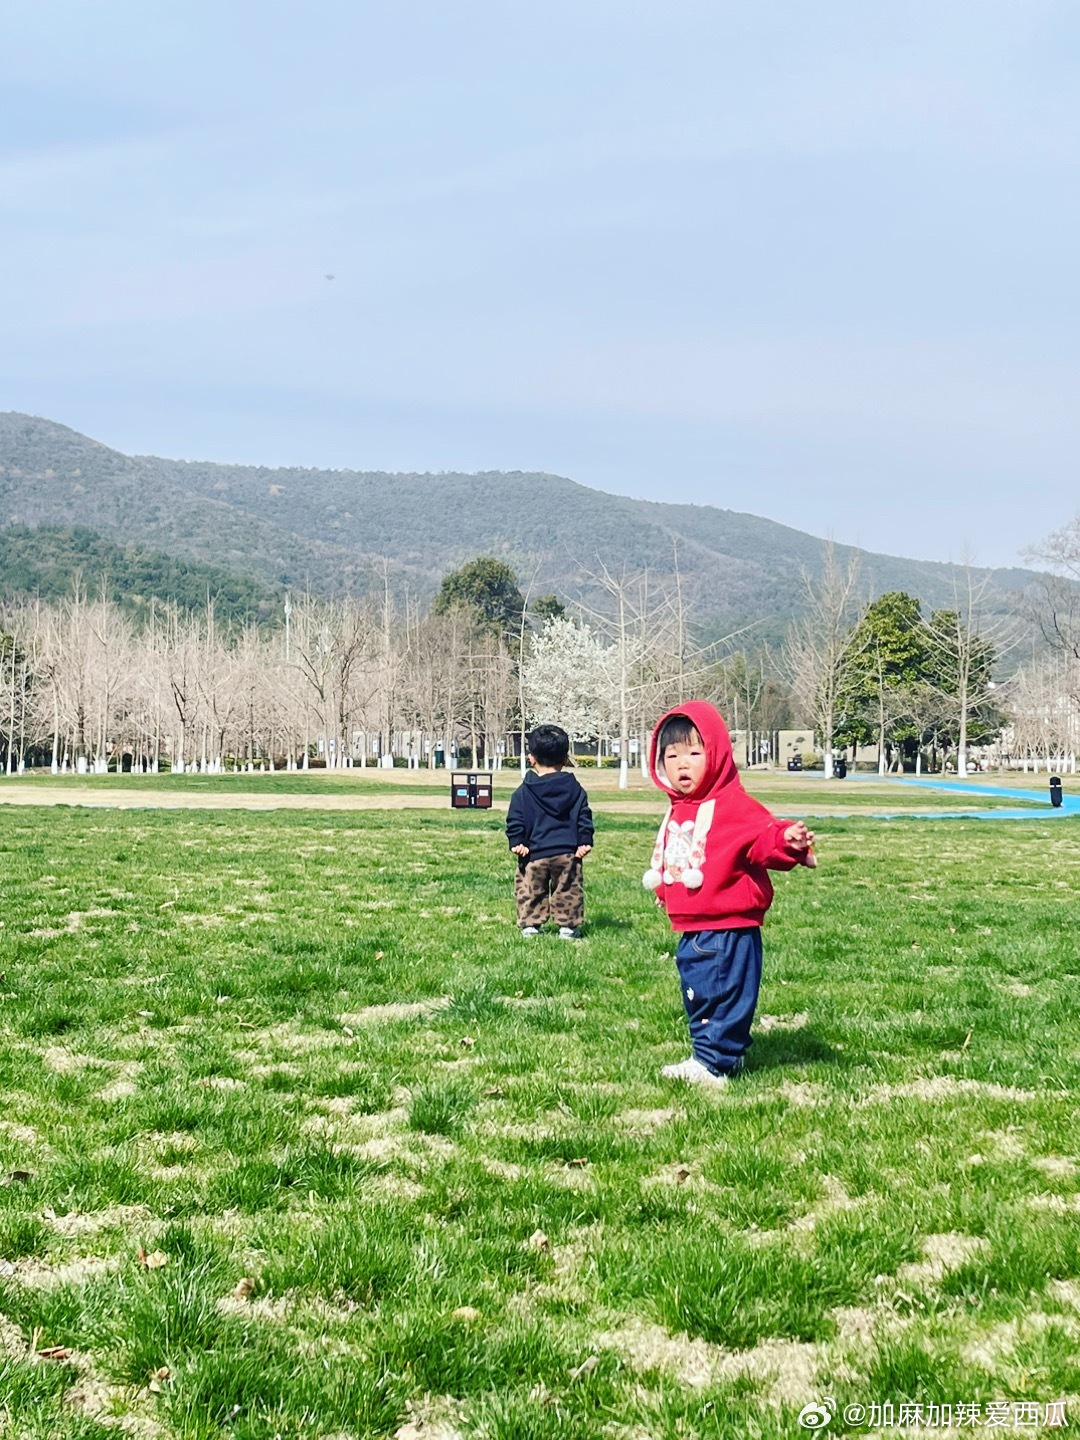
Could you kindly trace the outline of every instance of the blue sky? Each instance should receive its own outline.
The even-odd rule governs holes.
[[[1004,565],[1079,510],[1080,9],[1064,0],[776,0],[545,0],[444,0],[150,3],[6,0],[0,8],[0,407],[47,415],[126,451],[196,458],[368,469],[550,470],[611,492],[731,507],[890,553]]]

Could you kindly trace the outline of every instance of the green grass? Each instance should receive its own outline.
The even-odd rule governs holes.
[[[1080,1061],[1075,906],[1080,830],[1076,823],[829,820],[818,823],[821,869],[780,876],[766,937],[766,977],[748,1074],[729,1090],[708,1095],[663,1084],[658,1068],[687,1051],[668,929],[640,883],[655,824],[649,815],[604,816],[587,868],[588,940],[519,939],[499,817],[445,813],[177,812],[12,808],[4,811],[0,1000],[0,1329],[0,1430],[40,1440],[104,1437],[115,1420],[178,1440],[389,1436],[420,1416],[464,1437],[792,1436],[801,1406],[828,1394],[845,1403],[1051,1399],[1080,1392]],[[34,1363],[30,1343],[73,1353]]]

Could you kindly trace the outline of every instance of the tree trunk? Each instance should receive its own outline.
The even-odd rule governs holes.
[[[968,773],[967,754],[968,703],[967,687],[965,683],[960,698],[960,707],[957,749],[957,777],[966,777]]]
[[[9,719],[9,726],[7,750],[7,773],[9,777],[14,771],[15,730],[15,692],[16,688],[15,679],[15,653],[13,640],[12,645],[11,685],[11,697]]]
[[[60,733],[59,706],[58,691],[54,684],[53,691],[53,716],[52,735],[53,739],[51,763],[51,773],[55,775],[59,772]]]
[[[627,666],[624,659],[622,664],[620,694],[619,776],[618,787],[621,791],[627,789],[629,784],[629,707]]]
[[[824,768],[824,778],[829,779],[834,778],[833,736],[835,717],[831,709],[824,715],[825,727],[822,737]]]

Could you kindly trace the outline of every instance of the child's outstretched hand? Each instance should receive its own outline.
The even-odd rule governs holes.
[[[784,833],[784,840],[789,848],[803,853],[803,863],[810,868],[815,868],[818,863],[812,849],[814,838],[813,832],[809,831],[804,822],[798,821],[788,826]]]

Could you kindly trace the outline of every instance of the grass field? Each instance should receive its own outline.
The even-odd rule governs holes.
[[[687,1053],[667,925],[640,884],[655,825],[649,815],[604,815],[587,869],[589,937],[579,944],[516,935],[500,816],[441,813],[175,812],[26,808],[4,810],[0,1012],[0,1434],[54,1440],[116,1435],[253,1440],[401,1436],[403,1440],[792,1436],[808,1402],[980,1405],[1080,1397],[1080,1067],[1076,890],[1080,845],[1077,822],[821,821],[818,872],[782,875],[766,938],[766,978],[749,1073],[726,1091],[705,1094],[661,1082],[658,1067]]]

